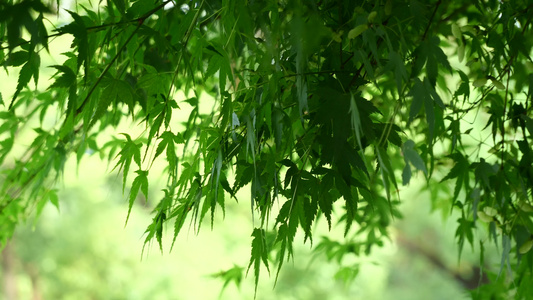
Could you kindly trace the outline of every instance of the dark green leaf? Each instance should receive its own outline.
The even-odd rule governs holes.
[[[269,266],[267,257],[268,251],[266,242],[265,237],[265,232],[263,229],[255,228],[252,234],[253,239],[252,242],[252,246],[251,257],[249,265],[247,271],[248,272],[253,263],[254,268],[255,284],[256,288],[254,293],[257,293],[257,287],[260,270],[261,260],[269,271]]]

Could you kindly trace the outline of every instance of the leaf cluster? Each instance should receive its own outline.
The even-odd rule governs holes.
[[[262,264],[270,271],[270,259],[276,261],[278,273],[284,262],[293,256],[293,244],[298,231],[312,244],[314,226],[324,217],[330,229],[338,223],[344,226],[344,235],[357,239],[356,248],[367,253],[389,236],[387,229],[394,217],[398,217],[399,189],[410,182],[415,171],[423,175],[430,189],[442,190],[449,181],[454,187],[448,204],[460,213],[456,234],[459,246],[476,244],[476,227],[487,227],[493,242],[501,244],[503,250],[500,274],[507,264],[517,275],[513,283],[518,298],[531,292],[528,282],[531,272],[533,230],[532,107],[533,80],[531,59],[533,6],[527,1],[421,1],[417,0],[335,1],[252,1],[222,0],[164,1],[148,0],[113,0],[101,6],[81,6],[69,11],[69,23],[55,29],[55,34],[73,37],[63,64],[52,66],[57,71],[46,91],[29,89],[31,79],[38,85],[42,49],[49,50],[48,35],[42,20],[50,10],[39,0],[7,1],[0,9],[0,38],[3,42],[0,59],[6,71],[21,66],[13,101],[1,113],[1,159],[4,176],[2,180],[1,223],[11,230],[1,232],[3,241],[39,197],[55,202],[50,187],[62,172],[66,158],[75,152],[78,161],[95,152],[112,162],[123,177],[123,192],[129,187],[129,212],[141,191],[154,205],[154,217],[146,232],[146,244],[154,238],[163,250],[162,232],[167,224],[174,226],[174,241],[188,219],[198,231],[207,214],[212,224],[219,210],[225,215],[228,202],[250,202],[251,217],[258,221],[252,232],[250,264],[257,282]],[[11,149],[26,121],[39,117],[42,125],[34,129],[35,139],[20,156]],[[165,165],[163,196],[155,200],[149,188],[151,169],[156,161]],[[127,121],[144,126],[142,133],[122,133],[122,137],[106,136],[107,130]],[[320,245],[332,258],[349,251],[324,238]],[[56,108],[61,120],[50,128],[42,124],[47,111]],[[476,119],[470,126],[467,119],[479,112],[488,117],[484,130]],[[250,199],[238,199],[239,190],[250,189]],[[181,119],[176,116],[188,108],[188,117]],[[224,279],[240,281],[233,272]],[[136,175],[131,184],[126,180],[133,171]],[[13,157],[14,164],[6,164],[7,157]]]

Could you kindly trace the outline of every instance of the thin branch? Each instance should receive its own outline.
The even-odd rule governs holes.
[[[168,0],[156,7],[139,18],[137,20],[138,25],[118,51],[111,61],[100,75],[93,86],[92,86],[84,100],[80,106],[76,111],[77,116],[83,109],[86,104],[87,104],[90,97],[98,85],[122,52],[126,47],[137,32],[143,24],[146,19],[153,14],[162,8],[172,0]]]
[[[507,108],[509,91],[510,70],[509,68],[507,75],[506,88],[504,102],[502,118],[501,123],[501,130],[502,140],[501,138],[502,144],[500,149],[501,151],[501,156],[500,169],[502,169],[503,171],[504,165],[504,160],[505,150],[504,152],[505,144],[505,126],[504,124],[505,116]]]
[[[172,91],[174,87],[174,83],[177,77],[179,71],[179,67],[185,51],[189,40],[193,30],[193,28],[197,21],[200,15],[202,7],[203,7],[205,0],[204,0],[200,5],[186,33],[183,43],[182,51],[179,58],[174,71],[173,77],[170,84],[171,84],[167,95],[167,99],[169,99],[171,95]]]
[[[92,31],[97,32],[109,27],[111,27],[135,23],[139,24],[144,22],[147,18],[155,13],[172,1],[173,0],[167,0],[156,7],[150,11],[139,17],[131,20],[123,21],[92,26],[86,28],[87,31]],[[17,44],[12,46],[8,45],[9,46],[0,47],[0,50],[11,48],[12,49],[24,45],[31,43],[31,41],[23,41]],[[53,34],[47,35],[46,38],[58,37],[67,33],[65,32],[58,32]],[[62,27],[54,30],[59,31]]]
[[[422,40],[425,40],[427,36],[428,31],[429,33],[429,28],[430,28],[437,11],[441,3],[441,0],[438,0],[436,4],[432,14],[429,20],[423,35],[422,38]]]

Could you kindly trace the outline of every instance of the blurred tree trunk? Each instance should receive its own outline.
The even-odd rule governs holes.
[[[32,300],[41,300],[43,299],[41,293],[39,276],[39,272],[37,267],[33,264],[32,263],[28,263],[25,267],[27,273],[30,277],[32,285]]]
[[[439,255],[435,252],[404,235],[400,233],[397,237],[397,241],[398,245],[405,248],[409,252],[415,255],[418,255],[425,258],[433,265],[446,274],[450,275],[464,288],[468,290],[472,290],[477,288],[482,285],[490,282],[486,273],[478,266],[469,266],[468,268],[470,272],[462,272],[447,265]]]
[[[2,277],[3,299],[10,300],[19,300],[18,293],[16,284],[15,263],[15,259],[12,246],[10,242],[8,242],[2,252]]]

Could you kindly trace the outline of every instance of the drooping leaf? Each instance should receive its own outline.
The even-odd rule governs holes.
[[[102,117],[107,111],[110,105],[116,101],[124,103],[128,105],[132,111],[133,107],[133,95],[130,86],[125,82],[121,80],[112,79],[102,92],[101,96],[96,107],[96,110],[91,120],[91,126]]]
[[[129,196],[129,201],[128,212],[126,220],[126,224],[127,224],[133,205],[137,197],[140,188],[147,200],[148,197],[148,181],[147,177],[148,171],[136,170],[137,175],[132,184]],[[156,235],[160,244],[161,244],[161,234],[158,227]],[[162,226],[162,222],[161,224],[160,226]]]
[[[122,133],[126,138],[126,140],[123,144],[122,149],[117,156],[119,160],[113,169],[115,169],[120,166],[119,170],[122,170],[123,174],[123,192],[126,185],[126,181],[131,164],[132,160],[136,163],[139,168],[141,167],[141,160],[140,147],[141,147],[140,143],[135,143],[128,134]]]
[[[361,24],[352,29],[348,32],[348,39],[353,39],[357,37],[362,34],[362,33],[368,29],[368,24]]]
[[[85,74],[89,74],[89,62],[91,59],[91,54],[89,51],[89,44],[87,30],[85,23],[82,17],[73,11],[67,10],[68,13],[73,17],[74,21],[71,23],[56,30],[61,33],[70,33],[74,38],[73,43],[70,47],[77,47],[78,52],[77,67],[78,71],[83,64]]]
[[[407,164],[411,164],[417,169],[423,172],[427,177],[428,173],[425,163],[417,152],[414,148],[416,144],[411,140],[407,140],[402,147],[402,152],[404,156],[404,160],[406,164],[404,171],[403,180],[403,184],[405,185],[409,182],[411,175],[411,171]]]
[[[254,228],[252,235],[253,238],[252,243],[252,248],[250,262],[248,266],[247,272],[248,272],[253,263],[255,279],[255,295],[257,292],[257,287],[260,270],[261,261],[269,271],[269,266],[267,257],[268,251],[266,242],[265,237],[265,230],[258,228]]]
[[[34,52],[30,52],[28,60],[21,69],[19,75],[15,93],[14,93],[9,109],[13,108],[14,103],[22,89],[27,86],[32,78],[34,79],[35,86],[37,86],[39,76],[40,58],[38,54]]]

